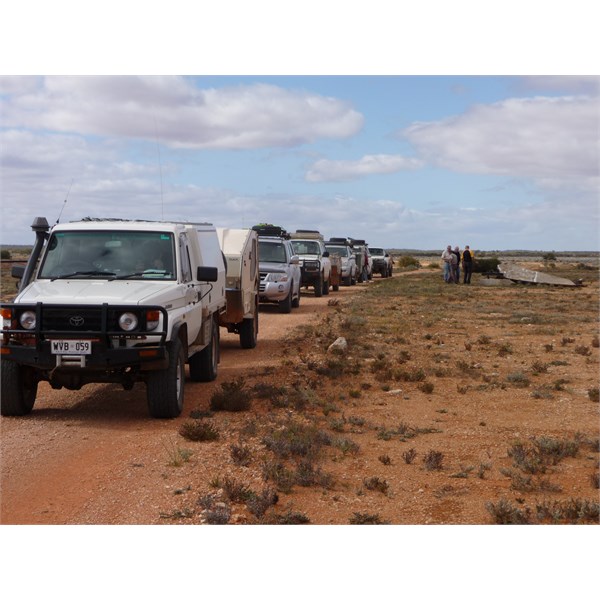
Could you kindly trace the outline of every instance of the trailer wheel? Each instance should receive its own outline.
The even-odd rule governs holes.
[[[185,353],[180,338],[176,338],[171,343],[169,349],[169,366],[165,369],[151,372],[147,381],[147,402],[150,415],[155,418],[174,418],[180,415],[183,409],[185,374]]]
[[[206,382],[215,380],[218,372],[219,352],[219,328],[215,319],[212,319],[211,336],[209,344],[202,350],[191,356],[188,361],[190,372],[190,376],[193,381],[199,381]]]
[[[244,318],[239,328],[240,342],[241,347],[245,349],[250,349],[255,347],[257,343],[258,325],[258,311],[256,306],[253,318]]]
[[[29,414],[32,410],[35,403],[37,393],[38,381],[35,376],[33,369],[23,366],[11,361],[2,361],[1,370],[1,407],[0,414],[3,416],[23,416]]]

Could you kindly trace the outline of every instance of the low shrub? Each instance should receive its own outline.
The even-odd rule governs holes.
[[[193,441],[211,441],[219,439],[219,432],[213,424],[211,423],[199,420],[193,420],[191,421],[187,421],[182,424],[179,429],[179,434],[186,439]]]
[[[367,479],[362,480],[364,485],[368,490],[381,492],[382,494],[386,495],[389,489],[389,485],[387,481],[383,480],[376,476],[374,476]]]
[[[487,510],[491,515],[496,524],[530,524],[530,511],[528,508],[522,510],[512,505],[510,501],[501,498],[497,503],[487,502],[485,506]]]
[[[377,514],[359,512],[355,512],[351,518],[349,519],[349,523],[353,525],[374,525],[387,524],[387,522],[381,520],[381,517]]]
[[[430,471],[435,470],[441,470],[444,456],[442,452],[431,450],[424,456],[423,460],[426,470]]]
[[[245,387],[245,380],[241,377],[229,382],[225,382],[221,384],[221,389],[214,392],[210,401],[210,406],[211,410],[216,411],[225,410],[223,411],[239,412],[249,410],[251,403],[251,397],[250,393]]]

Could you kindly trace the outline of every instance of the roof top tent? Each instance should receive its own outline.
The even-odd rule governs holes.
[[[226,311],[220,317],[219,324],[226,328],[228,332],[239,334],[241,348],[254,348],[257,342],[258,328],[258,301],[259,279],[258,242],[258,232],[253,229],[216,228],[222,252],[227,266],[226,281]]]

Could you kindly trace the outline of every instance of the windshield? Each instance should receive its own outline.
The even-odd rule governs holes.
[[[259,262],[287,263],[285,248],[283,243],[259,241]]]
[[[53,234],[50,238],[47,251],[38,277],[51,279],[62,278],[88,278],[175,279],[173,235],[169,233],[140,231],[61,231]]]
[[[343,257],[347,257],[348,255],[347,247],[345,246],[334,246],[326,245],[326,248],[332,256],[333,255]]]
[[[383,248],[370,248],[370,254],[374,256],[384,256],[384,252]]]
[[[312,254],[313,255],[320,255],[320,246],[318,242],[310,241],[299,241],[292,241],[291,243],[295,254],[300,255]]]

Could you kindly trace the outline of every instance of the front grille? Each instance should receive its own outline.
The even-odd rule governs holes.
[[[68,307],[70,308],[44,308],[42,314],[41,329],[45,331],[93,332],[98,332],[102,330],[102,309]]]

